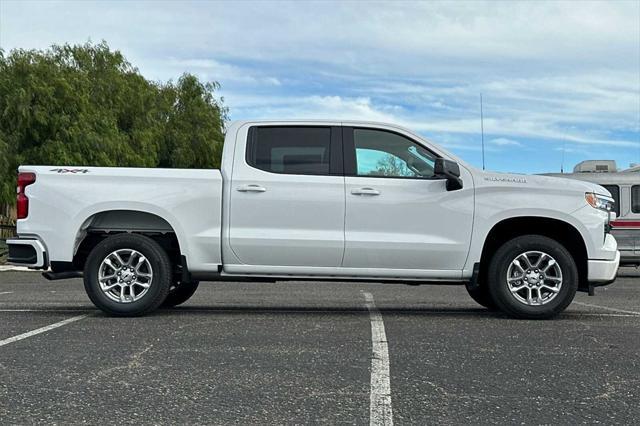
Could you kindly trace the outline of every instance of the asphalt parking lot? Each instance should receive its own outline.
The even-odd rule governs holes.
[[[482,309],[469,298],[463,287],[325,283],[203,283],[194,297],[181,307],[141,318],[110,319],[94,309],[85,294],[80,280],[48,282],[34,272],[0,272],[0,424],[54,423],[59,424],[107,423],[184,424],[293,424],[324,423],[368,424],[371,419],[372,388],[371,377],[385,378],[371,358],[378,344],[388,349],[387,372],[390,416],[395,424],[553,424],[602,423],[635,424],[640,417],[640,278],[632,270],[593,297],[580,293],[564,315],[552,321],[517,321]],[[387,341],[371,341],[376,325],[383,325]],[[31,332],[54,324],[59,326],[30,336]]]

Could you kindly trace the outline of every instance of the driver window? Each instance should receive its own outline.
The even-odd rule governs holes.
[[[382,130],[366,129],[356,129],[353,134],[356,153],[357,176],[413,178],[428,178],[433,177],[436,156],[411,140],[400,135]]]

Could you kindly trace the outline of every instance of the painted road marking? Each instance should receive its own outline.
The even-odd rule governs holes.
[[[369,312],[371,325],[372,347],[371,381],[370,388],[370,425],[393,425],[393,417],[391,401],[389,357],[388,350],[388,346],[383,319],[375,304],[372,294],[367,292],[363,292],[366,302],[366,307]]]
[[[0,265],[0,272],[12,271],[27,272],[45,272],[42,270],[38,270],[30,269],[26,267],[15,266],[9,265]]]
[[[598,308],[610,311],[621,313],[640,316],[640,312],[620,309],[607,307],[599,305],[592,304],[581,302],[574,301],[573,303],[585,306]]]
[[[0,292],[0,295],[9,294],[13,293],[13,291],[3,291],[5,292]]]
[[[89,316],[87,315],[81,315],[79,316],[73,317],[59,322],[18,335],[2,340],[0,340],[0,347],[8,344],[28,338],[63,326],[71,323],[77,321],[81,320]]]

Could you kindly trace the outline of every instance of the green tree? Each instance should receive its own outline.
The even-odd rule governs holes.
[[[0,49],[0,202],[13,202],[15,197],[15,172],[19,164],[86,166],[175,167],[202,168],[219,166],[227,110],[216,96],[218,82],[202,83],[194,75],[184,74],[175,82],[160,83],[147,80],[117,51],[111,51],[106,42],[95,44],[53,46],[45,51],[16,49],[6,55]]]
[[[170,86],[173,108],[170,110],[165,128],[163,144],[160,153],[159,167],[167,167],[186,168],[190,167],[201,168],[220,167],[222,144],[224,138],[223,127],[226,111],[214,97],[214,93],[219,87],[218,83],[201,83],[195,76],[186,74],[180,78],[175,86]]]

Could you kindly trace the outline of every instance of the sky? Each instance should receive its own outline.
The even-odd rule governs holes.
[[[480,93],[483,98],[485,161],[488,170],[528,173],[558,172],[564,162],[565,172],[585,159],[615,159],[620,169],[640,160],[640,0],[586,1],[529,1],[369,2],[363,1],[279,2],[260,1],[134,2],[45,1],[39,2],[0,0],[0,47],[7,52],[14,48],[45,49],[52,44],[106,41],[113,49],[121,50],[146,78],[160,81],[175,80],[184,72],[194,73],[204,80],[220,82],[225,105],[229,107],[231,119],[266,119],[321,118],[381,121],[402,125],[446,148],[471,164],[482,168]]]

